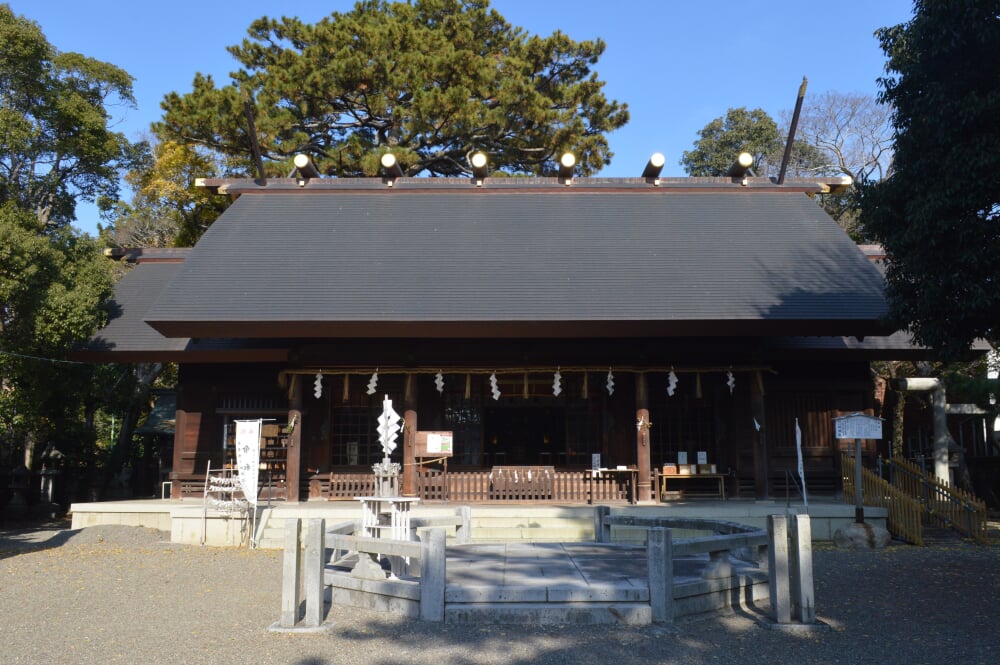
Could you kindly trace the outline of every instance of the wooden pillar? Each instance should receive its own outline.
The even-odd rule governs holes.
[[[759,499],[765,499],[769,497],[769,464],[768,460],[764,392],[762,375],[758,370],[751,384],[751,409],[754,421],[756,422],[753,452],[755,487],[755,496]]]
[[[288,443],[286,453],[286,502],[299,502],[301,468],[302,464],[301,438],[302,426],[302,383],[300,375],[295,374],[290,377],[288,424],[290,426],[294,425],[288,437]]]
[[[651,425],[649,418],[647,381],[644,373],[637,373],[635,385],[636,405],[637,435],[638,501],[650,501],[652,498],[650,472],[651,468],[649,429]]]
[[[416,496],[417,491],[416,482],[416,466],[415,449],[417,426],[417,394],[416,379],[413,374],[407,374],[405,384],[404,400],[403,435],[403,463],[402,496]]]
[[[175,415],[175,424],[172,467],[169,479],[171,483],[171,499],[182,499],[182,489],[179,475],[183,472],[190,472],[185,467],[185,455],[187,442],[185,438],[185,434],[188,428],[188,412],[182,408],[177,408]],[[179,407],[183,402],[183,389],[179,389],[178,394],[178,401]]]

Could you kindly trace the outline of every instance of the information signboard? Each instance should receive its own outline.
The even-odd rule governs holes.
[[[835,428],[835,438],[840,439],[882,439],[882,419],[864,414],[857,413],[834,418]]]
[[[416,433],[415,450],[415,457],[450,457],[454,455],[453,435],[453,431],[419,431]]]

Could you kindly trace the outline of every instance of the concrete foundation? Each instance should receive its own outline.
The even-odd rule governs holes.
[[[472,507],[471,542],[577,542],[594,540],[594,514],[592,505],[499,505],[481,504]],[[73,529],[103,524],[120,524],[145,527],[170,532],[173,543],[200,544],[202,532],[202,502],[196,499],[170,500],[153,499],[72,504],[71,511]],[[722,501],[705,500],[636,505],[612,505],[612,514],[682,517],[730,521],[759,529],[767,529],[767,515],[788,511],[805,512],[802,505],[787,507],[784,502],[743,500]],[[294,504],[276,503],[269,507],[258,507],[257,544],[261,547],[279,549],[283,546],[283,525],[286,517],[305,519],[324,518],[328,524],[360,518],[355,502],[314,501]],[[809,507],[813,542],[832,541],[836,530],[854,521],[854,505],[813,499]],[[206,544],[216,546],[236,546],[246,544],[244,526],[240,519],[209,510],[206,528]],[[454,514],[455,506],[444,503],[423,503],[413,509],[413,518]],[[645,530],[615,526],[612,530],[612,542],[645,543]],[[866,522],[885,529],[886,509],[865,506]],[[675,537],[699,535],[674,533]]]

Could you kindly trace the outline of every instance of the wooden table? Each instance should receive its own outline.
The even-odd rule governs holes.
[[[668,488],[668,483],[674,486],[683,496],[686,492],[693,496],[706,496],[717,497],[725,500],[725,481],[727,477],[725,474],[691,474],[685,475],[675,474],[660,474],[660,499],[663,500],[664,495],[669,491],[674,491]],[[711,491],[703,489],[693,491],[676,488],[676,486],[685,483],[691,483],[691,481],[708,481],[711,480],[717,482],[717,491]]]

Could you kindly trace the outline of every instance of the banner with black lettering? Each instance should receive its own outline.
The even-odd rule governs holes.
[[[236,435],[235,440],[238,475],[245,496],[250,504],[256,506],[257,500],[258,477],[260,456],[260,441],[262,420],[236,420]]]

